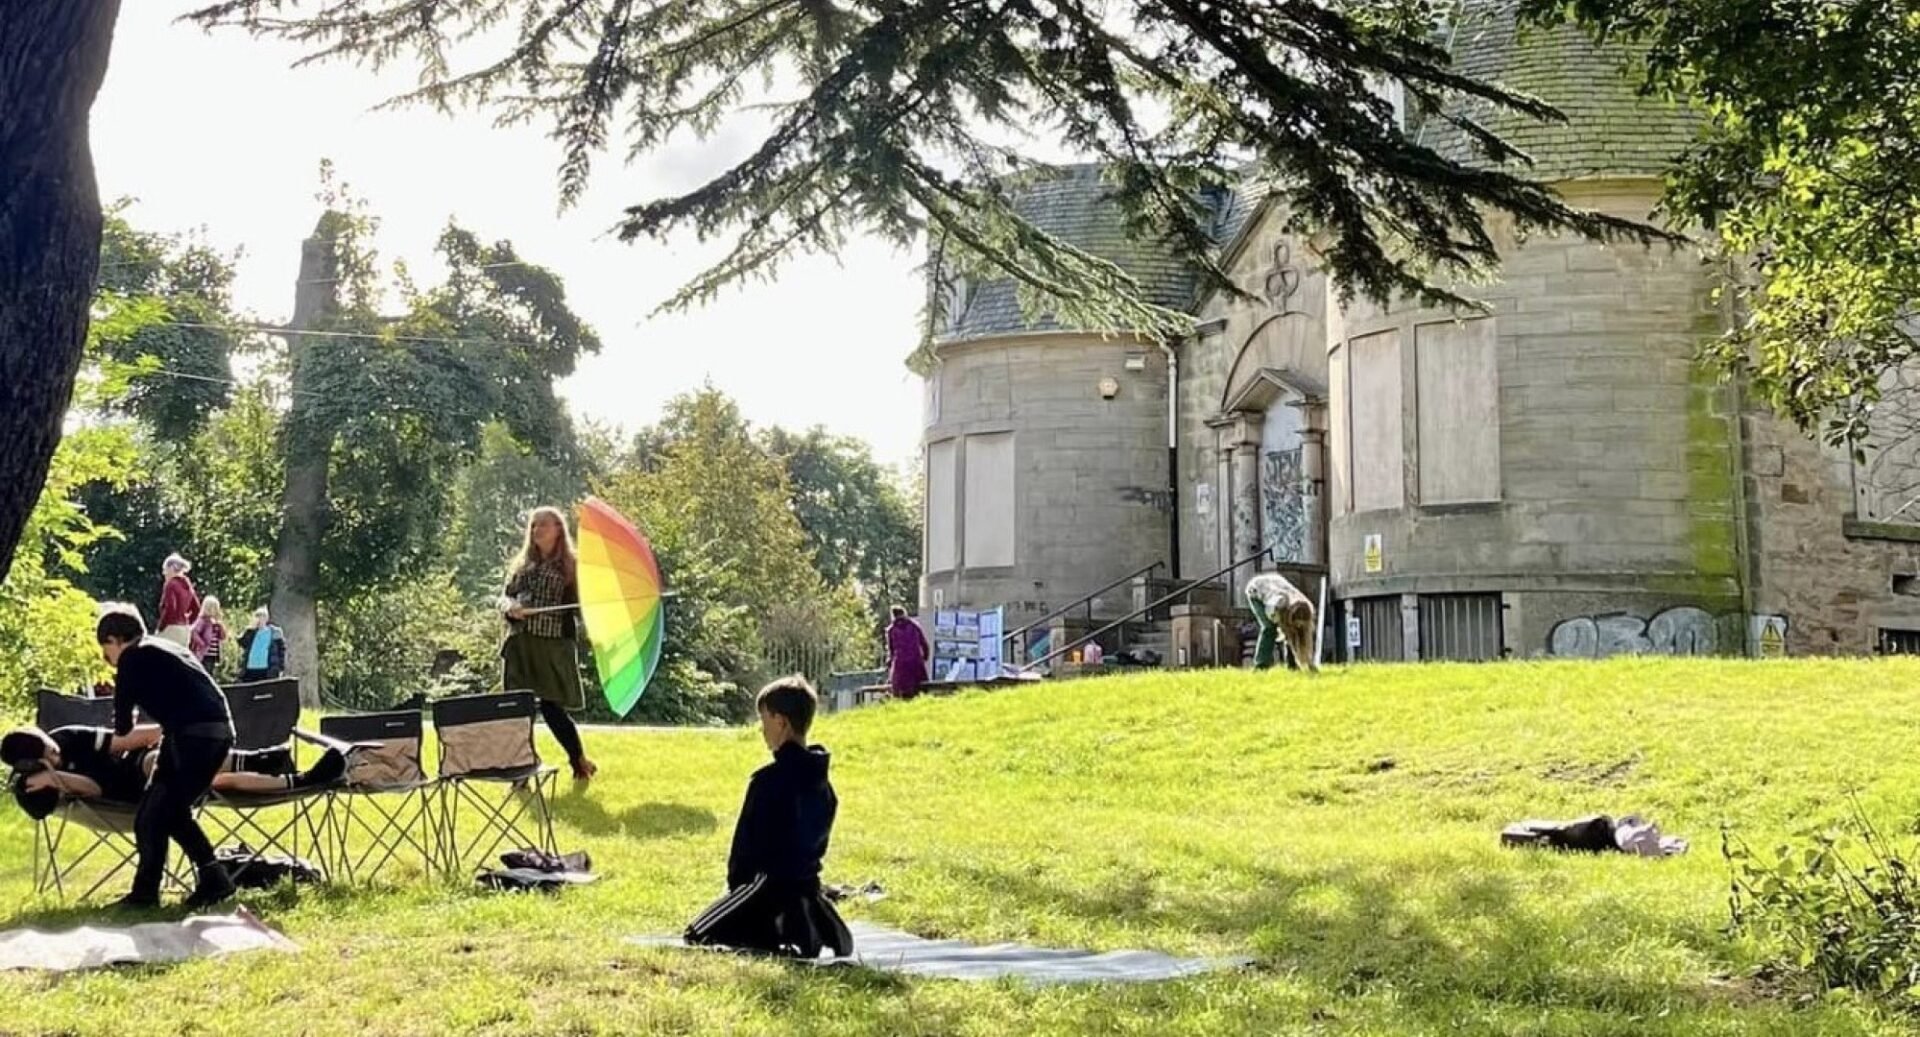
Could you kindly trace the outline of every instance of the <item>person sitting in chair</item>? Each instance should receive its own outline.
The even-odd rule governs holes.
[[[160,729],[156,726],[135,727],[127,736],[115,737],[109,728],[72,725],[46,732],[34,727],[17,728],[0,737],[0,761],[15,770],[11,788],[17,802],[34,819],[46,817],[56,808],[61,796],[134,804],[139,798],[159,761]],[[259,794],[325,786],[338,780],[346,770],[346,756],[340,749],[330,747],[305,772],[295,773],[292,752],[285,748],[250,751],[232,751],[211,784],[214,792]]]
[[[32,727],[17,728],[0,738],[0,760],[16,772],[11,786],[17,802],[35,819],[50,815],[62,795],[132,804],[138,800],[159,761],[160,731],[154,726],[137,727],[127,736],[117,739],[108,728],[70,725],[48,732]],[[259,794],[325,786],[338,780],[346,772],[346,755],[338,748],[329,748],[304,772],[295,773],[292,752],[285,748],[250,751],[233,750],[212,783],[212,791]]]

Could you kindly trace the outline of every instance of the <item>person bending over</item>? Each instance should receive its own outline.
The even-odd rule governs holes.
[[[108,606],[97,623],[96,634],[105,661],[115,668],[114,734],[124,737],[132,732],[135,711],[157,724],[162,733],[156,768],[135,809],[134,832],[138,856],[132,888],[118,906],[135,909],[158,906],[169,840],[178,844],[197,870],[197,887],[186,903],[190,907],[208,906],[228,899],[236,891],[231,879],[215,859],[213,848],[194,816],[194,805],[207,793],[216,774],[225,766],[235,737],[226,697],[184,645],[148,636],[139,613],[130,606]]]
[[[1247,601],[1259,629],[1254,661],[1255,669],[1266,669],[1274,663],[1277,634],[1284,636],[1288,644],[1294,667],[1318,671],[1318,664],[1313,652],[1316,623],[1314,604],[1287,579],[1277,573],[1262,573],[1249,580],[1245,592]]]
[[[837,798],[828,777],[830,758],[826,748],[805,741],[817,708],[817,694],[806,679],[796,676],[776,680],[763,688],[755,699],[763,737],[774,759],[752,775],[733,837],[727,876],[729,891],[694,920],[684,934],[688,943],[720,946],[812,959],[826,946],[840,958],[852,954],[852,937],[830,901],[821,893],[820,874],[837,811]]]

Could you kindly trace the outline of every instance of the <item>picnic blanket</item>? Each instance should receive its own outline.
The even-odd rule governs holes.
[[[257,950],[296,951],[298,945],[266,925],[243,907],[226,916],[198,916],[175,922],[159,922],[122,926],[85,926],[57,933],[25,928],[0,932],[0,969],[66,971],[125,964],[163,962]]]
[[[1040,984],[1161,981],[1244,967],[1253,963],[1251,958],[1181,958],[1146,950],[1124,950],[1099,953],[1085,950],[1042,948],[1013,943],[974,945],[958,940],[930,939],[868,923],[854,922],[848,924],[855,940],[852,959],[822,959],[812,963],[824,966],[849,964],[912,976],[973,981],[1017,978]],[[687,946],[679,936],[633,936],[628,942],[644,946]]]

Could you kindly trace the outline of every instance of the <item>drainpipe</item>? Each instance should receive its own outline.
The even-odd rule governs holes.
[[[1170,578],[1177,583],[1181,578],[1180,545],[1180,519],[1178,481],[1178,430],[1177,415],[1179,378],[1177,355],[1174,347],[1160,340],[1157,344],[1166,358],[1168,376],[1167,440],[1168,484],[1170,507],[1170,547],[1169,552]]]
[[[1734,495],[1736,564],[1740,592],[1742,657],[1757,654],[1754,642],[1755,584],[1760,562],[1753,552],[1751,533],[1752,503],[1746,491],[1747,475],[1753,470],[1743,422],[1748,405],[1744,376],[1736,373],[1730,380],[1731,438],[1733,473],[1732,486]],[[1733,330],[1739,318],[1737,292],[1723,292],[1722,317],[1726,330]],[[1728,278],[1738,277],[1738,269],[1730,259],[1723,264]]]

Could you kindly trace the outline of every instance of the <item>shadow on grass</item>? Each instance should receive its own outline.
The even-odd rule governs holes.
[[[598,836],[619,836],[632,839],[655,839],[713,831],[717,823],[715,815],[708,809],[673,803],[647,803],[616,812],[609,812],[601,802],[588,794],[587,790],[576,786],[573,790],[555,799],[552,805],[555,819],[571,825],[586,834]]]
[[[1467,861],[1439,861],[1391,870],[1339,867],[1293,872],[1256,867],[1210,889],[1165,888],[1148,875],[1129,874],[1095,887],[1072,886],[1046,874],[991,867],[965,868],[966,881],[992,893],[997,905],[1143,931],[1171,930],[1214,935],[1256,956],[1259,969],[1285,973],[1336,997],[1429,997],[1517,1009],[1555,1008],[1652,1016],[1682,1008],[1738,1007],[1725,989],[1715,989],[1703,973],[1695,980],[1620,966],[1664,945],[1715,970],[1727,969],[1726,945],[1717,932],[1697,922],[1658,916],[1621,897],[1574,895],[1550,912],[1523,902],[1506,875],[1477,872]],[[1424,890],[1417,902],[1405,890]]]

